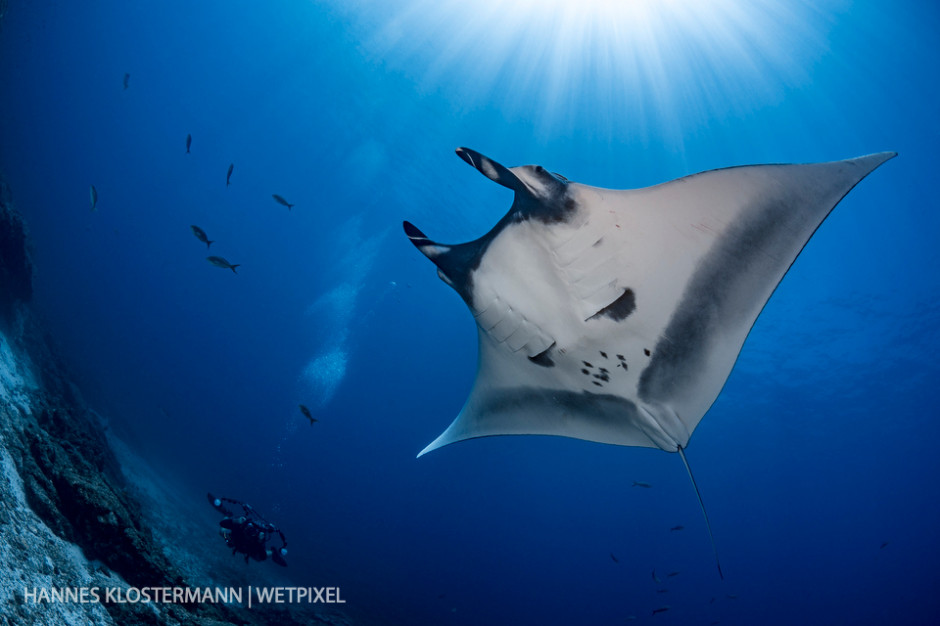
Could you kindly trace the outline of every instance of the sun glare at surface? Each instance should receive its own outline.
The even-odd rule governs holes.
[[[411,78],[423,91],[441,93],[461,109],[497,105],[508,118],[526,118],[537,128],[557,127],[566,120],[591,116],[599,133],[612,133],[623,118],[630,118],[632,128],[656,125],[662,133],[677,138],[709,120],[779,103],[788,90],[809,84],[811,68],[826,51],[829,26],[825,11],[800,2],[725,0],[535,0],[456,2],[437,0],[411,0],[391,8],[364,1],[357,5],[355,18],[366,25],[365,52],[376,61]]]

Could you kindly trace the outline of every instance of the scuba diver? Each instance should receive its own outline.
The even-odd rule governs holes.
[[[243,553],[247,564],[250,558],[261,562],[269,557],[278,565],[286,567],[287,541],[282,531],[266,520],[248,504],[228,498],[218,498],[208,492],[207,496],[210,503],[216,510],[226,516],[219,522],[220,532],[228,547],[232,548],[232,554]],[[266,543],[275,533],[279,535],[283,545],[277,551],[267,547]],[[237,516],[223,504],[228,503],[242,507],[244,514]]]

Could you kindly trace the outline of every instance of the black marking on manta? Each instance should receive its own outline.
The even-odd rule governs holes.
[[[617,322],[621,322],[631,315],[636,309],[636,299],[633,290],[629,288],[625,288],[620,296],[608,305],[601,309],[595,314],[588,318],[588,320],[595,320],[602,317],[606,317]],[[606,358],[606,354],[600,353]]]
[[[548,368],[556,366],[554,362],[549,355],[551,347],[542,352],[533,356],[527,357],[530,362],[539,366]]]

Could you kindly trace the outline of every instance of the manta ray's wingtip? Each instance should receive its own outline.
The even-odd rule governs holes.
[[[884,152],[874,153],[868,156],[877,160],[883,163],[898,156],[898,153],[895,151],[882,151]]]
[[[869,172],[886,162],[898,156],[898,153],[894,151],[885,151],[861,156],[849,160],[850,161],[867,166]]]
[[[430,452],[465,439],[469,437],[458,434],[452,423],[446,430],[419,452],[416,458],[419,458]]]
[[[447,443],[440,443],[440,436],[439,438],[430,443],[417,454],[415,458],[419,458],[430,452],[431,452],[444,445]]]

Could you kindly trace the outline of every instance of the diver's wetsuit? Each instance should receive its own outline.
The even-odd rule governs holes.
[[[233,549],[233,554],[237,552],[245,554],[246,562],[249,558],[259,561],[264,561],[267,557],[265,542],[267,535],[265,527],[270,525],[259,525],[243,516],[238,518],[227,517],[220,521],[220,527],[231,532],[225,534],[225,540],[228,546]]]

